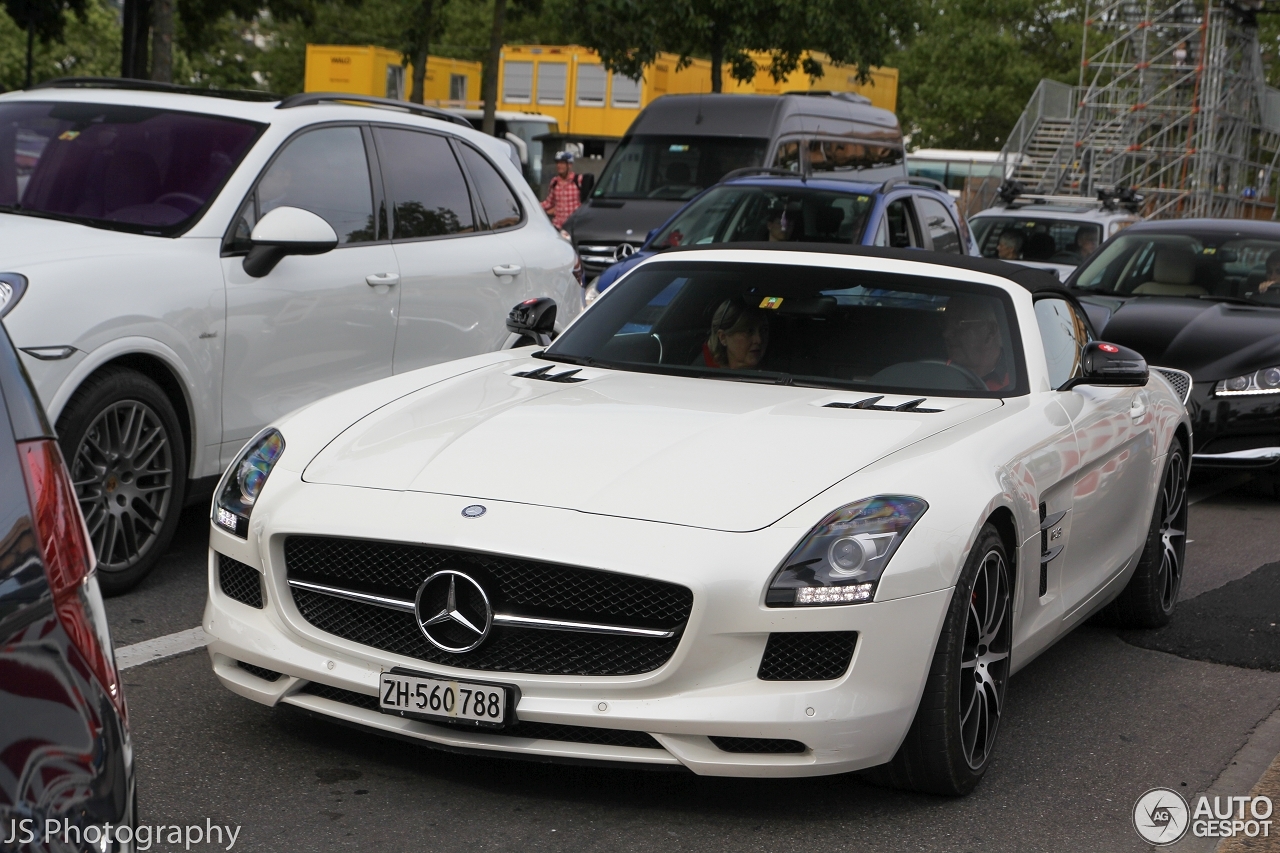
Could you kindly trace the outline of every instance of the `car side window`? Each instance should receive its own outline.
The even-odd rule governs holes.
[[[962,253],[962,246],[956,224],[946,207],[935,199],[926,197],[917,197],[915,201],[924,225],[931,237],[933,250],[939,252]]]
[[[357,126],[321,128],[303,133],[289,141],[261,178],[253,195],[256,208],[252,223],[242,211],[243,224],[250,230],[257,219],[279,206],[299,207],[319,215],[332,225],[342,245],[376,240],[372,188],[362,132]]]
[[[393,239],[408,239],[470,233],[477,229],[470,194],[461,169],[449,143],[443,136],[419,131],[379,127],[375,130],[386,189],[394,214]]]
[[[1043,298],[1036,301],[1034,306],[1049,374],[1051,386],[1059,389],[1067,380],[1080,375],[1082,349],[1089,341],[1088,325],[1072,304],[1062,298]]]
[[[490,229],[498,230],[518,225],[522,219],[522,212],[515,195],[495,167],[478,151],[466,144],[459,144],[458,147],[483,209],[483,216]]]
[[[922,246],[914,215],[908,198],[901,198],[888,204],[885,213],[885,223],[887,227],[887,246],[895,248],[918,248]]]

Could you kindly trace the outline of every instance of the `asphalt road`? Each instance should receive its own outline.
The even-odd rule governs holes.
[[[124,676],[137,753],[141,821],[151,824],[241,825],[236,851],[378,850],[753,851],[1146,851],[1130,824],[1132,804],[1145,790],[1162,785],[1193,794],[1210,788],[1258,724],[1280,707],[1280,672],[1247,643],[1280,608],[1248,607],[1235,635],[1213,626],[1229,603],[1273,595],[1280,567],[1255,570],[1280,561],[1280,504],[1235,488],[1203,499],[1192,507],[1184,601],[1167,638],[1137,638],[1095,625],[1084,625],[1013,678],[996,756],[981,787],[965,799],[943,799],[876,788],[855,775],[792,781],[703,779],[686,773],[569,767],[452,755],[355,731],[285,709],[273,711],[227,692],[213,679],[205,653],[197,652],[130,669]],[[166,562],[137,591],[107,603],[117,647],[198,626],[206,593],[206,513],[198,508],[188,513]],[[1240,666],[1182,657],[1198,654],[1192,638],[1213,627],[1215,658],[1246,663]]]

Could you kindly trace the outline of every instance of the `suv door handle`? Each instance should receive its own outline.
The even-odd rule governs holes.
[[[1130,417],[1135,420],[1139,420],[1146,414],[1147,408],[1145,400],[1140,396],[1135,396],[1132,401],[1129,412]]]
[[[500,265],[492,267],[492,271],[495,276],[513,276],[518,275],[522,270],[522,266],[515,264],[510,264],[506,265]]]
[[[370,287],[385,286],[392,286],[398,284],[401,276],[397,273],[378,273],[366,275],[366,282]]]

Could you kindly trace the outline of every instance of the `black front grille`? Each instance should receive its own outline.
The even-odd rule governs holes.
[[[772,681],[804,681],[836,679],[843,675],[849,666],[857,639],[857,632],[806,632],[802,633],[776,633],[770,634],[758,673],[758,679]]]
[[[237,661],[237,666],[243,670],[261,679],[271,682],[278,680],[281,676],[281,673],[241,661]]]
[[[260,610],[264,606],[260,573],[254,568],[222,554],[218,554],[218,563],[219,585],[224,594],[235,600]]]
[[[680,638],[658,639],[495,627],[481,648],[462,654],[444,652],[429,643],[418,628],[415,615],[294,588],[292,592],[297,609],[308,622],[323,631],[363,645],[433,663],[482,671],[585,676],[626,675],[650,672],[665,663],[674,652]]]
[[[599,745],[652,749],[662,748],[652,736],[644,732],[522,721],[517,722],[493,733],[513,737]],[[378,698],[315,682],[311,682],[303,688],[303,692],[333,701],[379,712]],[[469,726],[465,730],[472,735],[479,730]],[[446,724],[428,723],[446,728],[454,728]]]
[[[802,743],[797,741],[784,739],[730,737],[710,736],[710,740],[722,751],[733,753],[760,754],[794,754],[806,752],[807,747]]]
[[[676,632],[671,639],[659,639],[496,627],[480,649],[460,655],[439,651],[422,636],[413,615],[294,588],[293,597],[301,615],[317,628],[351,641],[425,661],[476,670],[586,676],[631,675],[654,671],[674,654],[692,607],[692,591],[679,585],[632,576],[486,554],[415,545],[294,535],[284,542],[288,578],[413,601],[421,581],[445,567],[465,572],[483,585],[496,613],[658,629]]]

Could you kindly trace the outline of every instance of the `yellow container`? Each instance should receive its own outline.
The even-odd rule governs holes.
[[[508,45],[503,48],[499,68],[498,109],[541,113],[556,117],[562,132],[573,135],[621,137],[642,109],[660,95],[710,92],[711,62],[696,59],[687,67],[677,70],[678,55],[661,53],[637,82],[605,70],[597,53],[583,46]],[[822,90],[863,94],[876,106],[893,111],[896,107],[898,71],[892,68],[872,68],[870,81],[865,85],[856,83],[856,70],[832,64],[826,56],[815,52],[812,56],[824,64],[824,76],[813,82],[799,69],[778,83],[763,69],[750,83],[740,83],[729,76],[727,65],[723,75],[725,93],[776,94],[793,91]],[[769,60],[761,53],[756,60],[763,64]]]
[[[411,93],[412,66],[402,65],[402,53],[375,46],[325,45],[307,44],[304,91],[340,92],[407,100]],[[481,80],[481,63],[428,55],[424,102],[432,104],[466,107],[479,103]]]

